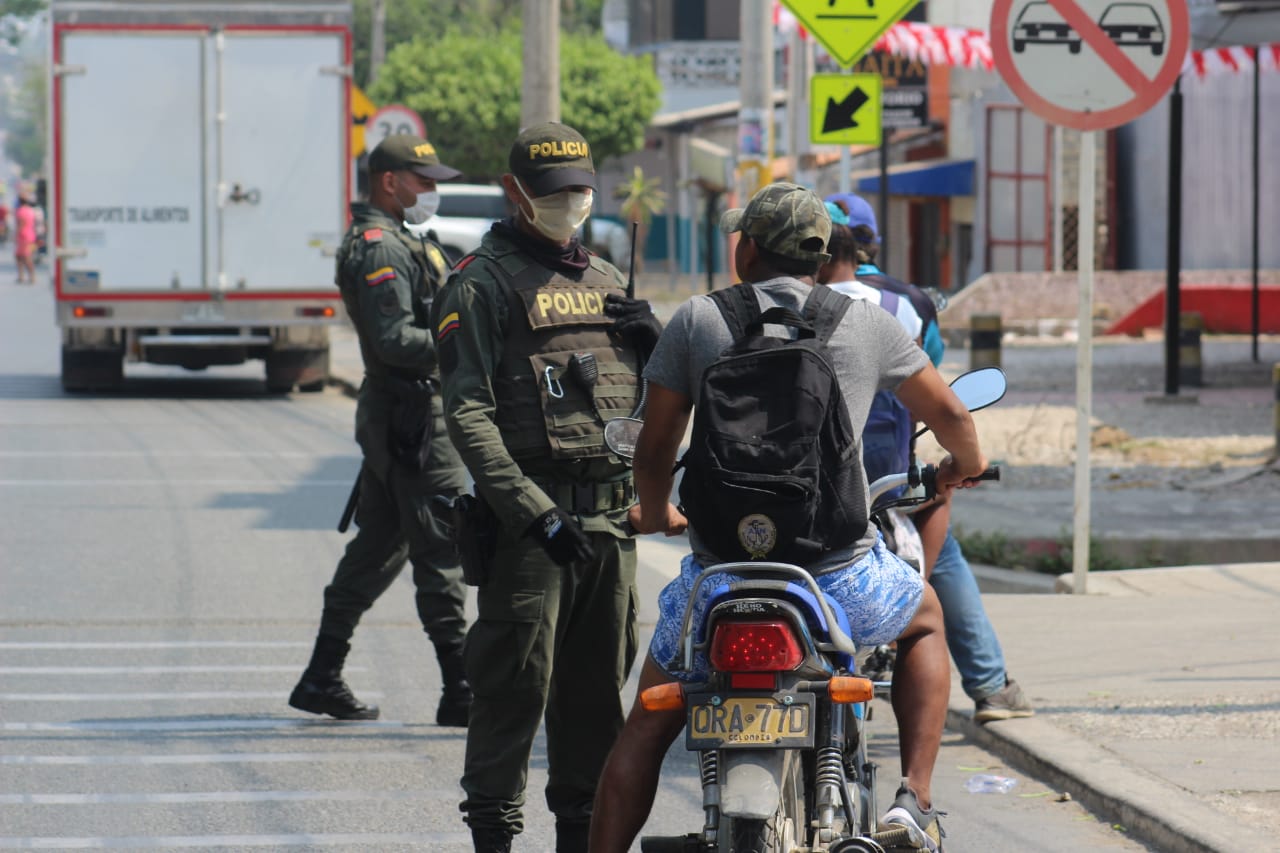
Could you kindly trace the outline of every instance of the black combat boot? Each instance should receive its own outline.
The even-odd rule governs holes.
[[[490,828],[472,828],[471,831],[475,853],[510,853],[513,835],[509,830]]]
[[[466,679],[463,646],[458,646],[451,649],[436,648],[441,671],[443,687],[442,695],[437,711],[437,724],[443,726],[466,727],[473,695],[470,687]]]
[[[555,853],[587,853],[590,822],[587,820],[569,821],[557,819],[555,824],[556,832],[556,840]]]
[[[289,698],[289,706],[315,714],[325,714],[341,720],[373,720],[379,717],[379,709],[375,706],[365,705],[356,698],[340,676],[350,646],[348,642],[328,635],[318,634],[311,660]]]

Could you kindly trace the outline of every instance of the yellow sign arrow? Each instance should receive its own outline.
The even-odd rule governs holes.
[[[883,33],[907,13],[918,0],[782,0],[784,4],[795,16],[826,48],[829,53],[840,65],[848,67],[873,46]]]
[[[351,87],[351,142],[352,158],[358,158],[365,150],[365,124],[377,111],[377,107],[360,88],[353,83]]]
[[[877,74],[861,73],[857,74],[818,74],[811,77],[810,96],[811,109],[810,138],[813,144],[879,145],[881,139],[882,78]]]

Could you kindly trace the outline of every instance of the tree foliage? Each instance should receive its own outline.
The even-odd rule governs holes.
[[[455,32],[433,39],[420,38],[391,50],[369,95],[378,103],[401,103],[422,114],[430,137],[438,147],[444,160],[474,178],[490,178],[505,172],[509,145],[519,131],[522,67],[521,35],[514,25],[484,36],[470,36]],[[660,83],[646,58],[619,55],[598,36],[561,33],[561,120],[579,130],[591,145],[595,162],[637,150],[643,143],[643,130],[660,105]]]
[[[47,91],[47,68],[43,62],[31,62],[26,65],[21,87],[10,99],[10,118],[5,139],[5,153],[27,176],[43,170],[47,139],[46,97]]]
[[[451,31],[474,36],[491,35],[522,19],[522,0],[384,0],[385,18],[384,37],[387,54],[398,45],[419,38],[434,40]],[[366,86],[369,80],[373,0],[355,0],[353,5],[354,67],[355,80]],[[600,32],[603,0],[561,0],[561,28],[568,32],[591,34]],[[0,2],[44,2],[44,0],[0,0]]]
[[[15,46],[20,42],[25,31],[25,22],[46,8],[48,0],[0,0],[0,38]]]

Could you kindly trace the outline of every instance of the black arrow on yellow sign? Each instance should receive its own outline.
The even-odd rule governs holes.
[[[823,122],[822,134],[825,134],[859,127],[855,117],[857,113],[870,99],[860,86],[856,86],[842,101],[837,102],[834,98],[829,98]]]

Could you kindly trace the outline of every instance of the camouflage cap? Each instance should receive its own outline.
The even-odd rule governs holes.
[[[557,122],[546,122],[529,127],[520,132],[509,152],[509,166],[511,171],[536,197],[548,195],[572,186],[595,187],[595,172],[589,145],[579,132],[567,125]]]
[[[383,139],[369,154],[368,167],[371,174],[408,170],[436,181],[449,181],[461,175],[460,171],[442,164],[433,145],[424,138],[408,134],[392,134]]]
[[[745,208],[726,210],[720,221],[720,230],[725,233],[742,232],[768,251],[786,258],[822,264],[830,260],[830,255],[824,251],[831,233],[831,221],[822,199],[809,189],[790,183],[780,182],[765,186],[754,195]]]

